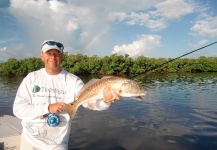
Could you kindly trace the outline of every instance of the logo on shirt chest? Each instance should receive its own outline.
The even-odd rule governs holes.
[[[39,87],[38,85],[34,85],[33,88],[32,92],[35,93],[37,93],[41,91],[42,92],[56,93],[61,94],[66,94],[66,91],[57,89],[58,88],[53,88]]]
[[[39,92],[41,88],[39,86],[35,85],[34,86],[32,92],[35,93]]]

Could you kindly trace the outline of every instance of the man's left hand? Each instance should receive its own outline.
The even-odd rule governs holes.
[[[108,87],[105,87],[103,91],[103,101],[106,103],[111,103],[115,102],[115,101],[120,99],[121,97],[117,92],[113,91]]]

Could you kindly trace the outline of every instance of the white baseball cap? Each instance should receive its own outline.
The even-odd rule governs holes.
[[[62,43],[61,45],[61,43],[54,40],[47,40],[43,42],[41,49],[43,53],[44,53],[51,49],[55,49],[60,51],[62,54],[63,52],[64,47]]]

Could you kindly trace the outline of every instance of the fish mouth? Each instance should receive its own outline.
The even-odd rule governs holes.
[[[133,100],[141,101],[145,101],[145,96],[144,95],[142,96],[133,96],[125,97],[127,96],[121,98],[127,100],[129,99],[130,100],[134,99]]]
[[[125,97],[142,97],[146,95],[146,93],[136,94],[124,93],[125,94],[121,93],[120,92],[120,96]]]

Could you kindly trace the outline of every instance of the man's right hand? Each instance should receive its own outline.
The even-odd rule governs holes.
[[[62,108],[64,105],[64,103],[62,102],[56,102],[58,103],[49,104],[48,109],[49,112],[52,113],[61,113],[63,111]]]

